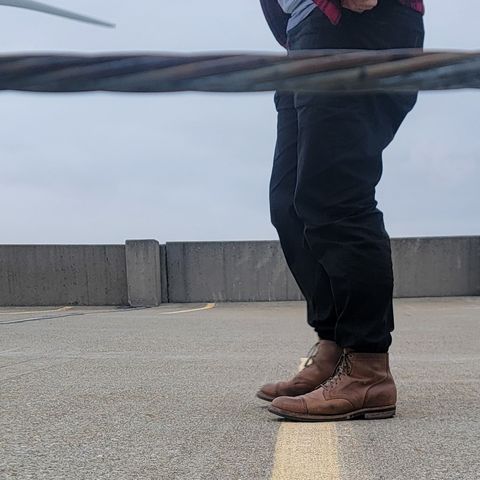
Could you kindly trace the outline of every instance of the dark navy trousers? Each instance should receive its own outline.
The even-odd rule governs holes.
[[[375,190],[382,174],[382,153],[392,140],[405,117],[415,104],[417,94],[384,94],[336,95],[277,92],[275,99],[278,116],[278,134],[270,187],[271,220],[277,230],[287,262],[307,302],[308,322],[322,338],[336,341],[340,346],[363,352],[386,352],[391,344],[394,321],[392,304],[393,280],[390,241],[384,226],[383,213],[376,207]],[[362,14],[345,11],[340,24],[334,27],[319,9],[288,33],[289,50],[323,49],[385,49],[422,47],[424,38],[423,19],[421,15],[393,0],[382,0],[377,8]]]

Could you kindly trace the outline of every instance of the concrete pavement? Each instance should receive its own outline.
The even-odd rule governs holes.
[[[9,479],[317,479],[443,479],[478,479],[480,472],[480,298],[396,300],[397,328],[392,356],[393,371],[399,386],[400,399],[397,417],[391,420],[346,422],[331,424],[300,424],[281,421],[267,412],[264,403],[253,396],[261,383],[290,375],[315,340],[305,323],[303,303],[257,303],[209,305],[170,305],[149,309],[74,308],[70,309],[0,309],[0,479]]]

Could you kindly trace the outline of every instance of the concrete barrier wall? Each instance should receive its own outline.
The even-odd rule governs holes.
[[[158,244],[155,240],[127,242],[127,248],[122,245],[92,246],[49,245],[31,246],[0,246],[0,306],[57,305],[156,305],[162,302],[181,303],[185,302],[262,301],[300,300],[302,297],[287,267],[278,242],[198,242]],[[394,239],[392,243],[397,297],[450,296],[480,296],[480,237],[445,237],[441,238],[422,238]]]
[[[278,242],[207,242],[203,243],[167,243],[168,285],[169,298],[171,302],[297,300],[302,297],[287,268]],[[480,295],[480,237],[445,237],[443,238],[412,238],[392,240],[392,246],[396,284],[394,293],[398,297],[449,296],[473,296]]]
[[[158,306],[162,301],[161,274],[161,265],[160,246],[157,240],[132,240],[126,242],[126,249],[125,251],[128,295],[128,302],[130,306],[137,307],[145,306],[147,307]]]
[[[0,249],[0,306],[23,306],[36,305],[40,306],[69,305],[127,305],[127,292],[125,247],[121,245],[100,246],[44,245],[26,245],[16,246],[2,245]]]
[[[392,247],[395,281],[395,296],[400,297],[407,297],[476,296],[480,295],[480,237],[442,237],[440,238],[417,238],[393,239]]]
[[[300,300],[302,297],[294,280],[287,268],[279,243],[267,241],[263,242],[217,242],[185,243],[166,243],[168,282],[168,293],[170,302],[233,301],[265,301]]]

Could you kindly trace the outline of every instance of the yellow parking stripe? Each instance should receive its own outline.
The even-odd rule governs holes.
[[[283,421],[278,433],[275,451],[274,465],[271,480],[340,480],[341,476],[339,462],[338,446],[336,425],[332,423],[300,423]],[[299,370],[303,368],[306,359],[301,359]]]
[[[170,315],[188,313],[203,311],[212,309],[216,307],[216,303],[208,303],[208,304],[202,307],[191,309],[182,310],[166,312],[160,312],[159,315]]]
[[[36,314],[53,313],[67,311],[71,310],[74,307],[63,307],[53,310],[46,310],[26,311],[18,311],[4,312],[0,312],[0,315],[17,315],[32,314]]]

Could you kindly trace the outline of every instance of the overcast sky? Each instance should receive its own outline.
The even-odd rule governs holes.
[[[160,241],[272,239],[277,237],[268,220],[268,185],[275,134],[275,118],[271,94],[233,95],[203,94],[133,95],[103,94],[47,95],[0,93],[3,124],[0,131],[1,169],[0,181],[1,225],[0,243],[122,243],[129,238],[155,238]],[[479,112],[480,92],[424,94],[393,144],[385,153],[385,174],[378,194],[389,232],[394,236],[457,235],[480,234],[480,155]],[[99,51],[146,50],[169,51],[256,50],[279,51],[264,21],[257,0],[226,2],[222,0],[169,2],[156,0],[48,0],[51,4],[116,22],[116,30],[98,28],[22,10],[1,7],[1,51]],[[427,47],[478,49],[479,0],[461,0],[461,8],[450,9],[451,0],[427,0]]]

